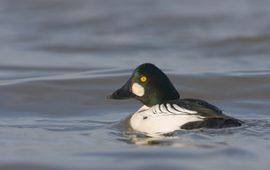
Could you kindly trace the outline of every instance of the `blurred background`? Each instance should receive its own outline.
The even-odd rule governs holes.
[[[0,154],[0,169],[114,169],[118,170],[123,169],[217,169],[221,170],[234,169],[269,169],[270,137],[269,103],[270,97],[270,0],[264,0],[60,0],[0,0]],[[142,105],[135,100],[119,101],[106,101],[106,96],[124,84],[136,66],[149,61],[155,64],[168,74],[183,98],[198,98],[206,100],[222,109],[229,115],[245,121],[245,125],[239,128],[185,132],[179,132],[174,136],[150,142],[142,138],[140,142],[127,135],[124,121],[127,116],[137,110]]]
[[[93,69],[115,68],[120,69],[131,69],[144,62],[152,62],[166,69],[173,70],[179,74],[200,73],[210,72],[215,73],[237,71],[261,71],[268,70],[270,65],[269,55],[270,33],[270,0],[255,1],[251,0],[204,0],[200,1],[192,0],[108,0],[0,0],[0,61],[1,79],[16,77],[23,77],[81,71]]]

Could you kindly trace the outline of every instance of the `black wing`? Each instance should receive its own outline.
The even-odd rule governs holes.
[[[195,111],[196,111],[198,115],[205,117],[216,117],[225,116],[220,109],[213,105],[205,101],[197,99],[179,99],[181,100],[172,101],[173,104],[177,104],[179,106],[188,110]]]
[[[205,101],[196,99],[183,99],[176,101],[171,102],[181,107],[189,110],[196,111],[197,111],[197,114],[203,117],[205,117],[200,121],[196,121],[187,123],[181,126],[181,129],[188,129],[186,130],[201,128],[221,128],[232,127],[241,126],[242,122],[241,121],[231,117],[224,115],[220,109],[213,105]]]
[[[243,123],[239,120],[229,117],[215,117],[211,118],[206,118],[201,121],[197,121],[191,122],[185,124],[180,127],[181,129],[192,130],[190,129],[207,128],[222,128],[235,127],[243,125],[241,124]]]

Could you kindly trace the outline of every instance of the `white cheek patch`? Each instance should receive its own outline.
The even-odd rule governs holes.
[[[141,97],[142,96],[144,95],[144,87],[138,84],[139,83],[134,83],[132,86],[132,93],[136,95]]]

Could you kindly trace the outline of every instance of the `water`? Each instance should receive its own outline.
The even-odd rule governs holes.
[[[269,109],[270,95],[270,69],[270,22],[270,1],[266,0],[255,1],[247,0],[205,0],[201,1],[189,0],[169,0],[165,1],[151,0],[76,0],[0,0],[0,154],[0,169],[118,169],[247,169],[269,169],[270,143],[270,113]],[[127,132],[125,118],[140,107],[140,103],[134,100],[120,101],[107,100],[106,96],[121,86],[127,79],[135,67],[144,62],[152,62],[164,70],[169,76],[183,98],[188,97],[205,99],[223,109],[227,114],[245,121],[243,127],[214,130],[181,131],[165,138],[148,138],[141,135]]]

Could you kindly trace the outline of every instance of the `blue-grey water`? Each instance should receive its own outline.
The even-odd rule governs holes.
[[[250,170],[257,169],[268,170],[270,166],[270,44],[270,0],[262,0],[127,0],[0,0],[0,169],[8,170],[41,169],[108,169],[115,170],[126,169],[153,169],[157,170],[170,169],[200,169],[204,170],[215,169],[223,170],[232,169],[241,169]],[[139,134],[127,132],[125,118],[140,107],[140,103],[134,100],[120,101],[112,101],[105,99],[107,95],[123,85],[134,68],[145,62],[154,63],[167,73],[183,98],[198,98],[206,100],[219,107],[230,116],[243,120],[245,124],[241,127],[215,130],[205,129],[190,131],[180,131],[171,136],[160,139],[145,137]]]

